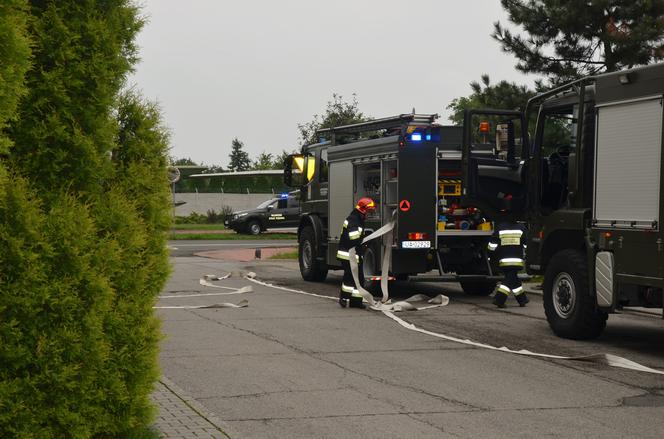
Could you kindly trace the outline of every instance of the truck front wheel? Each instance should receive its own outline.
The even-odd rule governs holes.
[[[597,308],[595,297],[589,290],[588,265],[584,252],[568,249],[555,254],[548,265],[545,275],[543,287],[543,298],[546,317],[549,324],[555,334],[561,337],[573,339],[590,339],[598,337],[605,327],[608,315]]]
[[[327,266],[317,258],[317,253],[316,251],[319,247],[314,230],[311,226],[305,226],[300,233],[298,255],[299,265],[302,277],[305,281],[321,282],[326,279],[328,271]]]
[[[262,231],[260,222],[257,220],[251,220],[247,225],[247,232],[252,235],[259,235]]]

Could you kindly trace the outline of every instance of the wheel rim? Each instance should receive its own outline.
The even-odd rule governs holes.
[[[256,223],[252,223],[250,227],[250,230],[252,234],[256,235],[260,233],[260,225]]]
[[[302,256],[302,265],[307,271],[311,268],[312,264],[313,253],[312,248],[310,241],[304,241],[302,244],[301,254]]]
[[[562,319],[568,319],[571,315],[575,307],[576,297],[576,292],[573,279],[569,274],[562,272],[556,277],[553,284],[553,304],[556,312]]]

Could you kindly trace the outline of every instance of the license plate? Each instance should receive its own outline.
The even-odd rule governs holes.
[[[403,241],[402,244],[402,248],[418,249],[427,248],[431,248],[431,242],[429,241]]]

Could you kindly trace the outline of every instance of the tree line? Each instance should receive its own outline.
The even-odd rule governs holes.
[[[470,82],[471,94],[453,99],[446,107],[452,113],[448,118],[459,126],[463,121],[463,110],[473,108],[494,108],[522,110],[529,99],[536,94],[581,77],[649,64],[664,59],[664,0],[607,0],[583,2],[556,0],[500,0],[511,24],[519,30],[511,30],[499,21],[495,22],[491,37],[498,42],[504,52],[512,54],[517,60],[516,69],[524,73],[540,75],[533,88],[504,80],[493,83],[487,73],[482,74],[479,81]],[[361,122],[371,119],[360,111],[356,94],[348,101],[338,94],[333,94],[322,115],[314,115],[312,120],[298,125],[300,144],[317,143],[316,130]],[[232,140],[228,171],[282,169],[284,159],[289,153],[285,150],[279,155],[263,152],[252,161],[243,149],[244,145],[238,138]],[[174,164],[197,164],[189,159],[179,159]],[[217,172],[223,168],[211,165],[206,172]]]

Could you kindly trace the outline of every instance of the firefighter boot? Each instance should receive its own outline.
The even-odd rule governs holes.
[[[349,307],[352,308],[356,308],[365,309],[366,307],[363,302],[363,298],[361,297],[353,296],[350,298],[350,302]]]
[[[505,304],[507,300],[510,290],[505,285],[499,284],[496,289],[493,301],[492,303],[499,308],[505,308]]]
[[[351,300],[351,294],[348,292],[341,291],[343,292],[340,292],[339,301],[339,305],[343,308],[344,308],[348,307]]]
[[[516,294],[516,299],[520,307],[525,307],[528,302],[529,304],[529,300],[525,292],[517,295]]]
[[[506,307],[505,302],[506,304],[507,296],[501,292],[497,292],[495,295],[492,303],[498,307],[499,308],[504,308]]]

